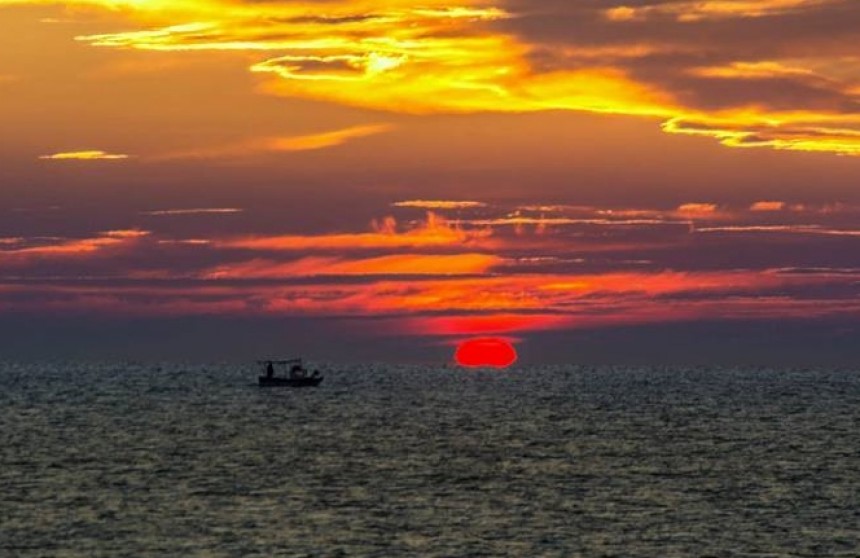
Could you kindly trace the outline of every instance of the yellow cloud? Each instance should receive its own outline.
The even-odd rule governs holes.
[[[81,160],[85,161],[96,160],[118,160],[127,159],[131,156],[124,154],[116,154],[110,153],[100,150],[84,150],[80,151],[62,152],[40,156],[39,159],[48,160]]]
[[[767,147],[779,150],[837,153],[841,155],[860,156],[860,115],[816,114],[807,112],[785,113],[761,113],[754,109],[747,111],[731,111],[718,115],[701,114],[687,118],[681,117],[671,118],[662,124],[663,130],[670,133],[716,137],[724,146],[742,148]]]
[[[470,0],[453,7],[437,0],[425,2],[417,9],[412,2],[394,1],[382,8],[376,3],[343,1],[326,3],[324,16],[318,4],[224,4],[221,13],[210,9],[219,2],[201,2],[201,11],[189,22],[178,24],[171,17],[164,18],[172,24],[145,30],[82,36],[77,39],[98,46],[146,50],[278,52],[277,56],[266,58],[251,65],[252,72],[280,77],[265,84],[265,89],[278,94],[300,96],[371,108],[413,113],[493,111],[518,112],[559,109],[665,116],[670,97],[634,81],[615,68],[597,67],[573,71],[535,72],[528,61],[530,46],[508,35],[494,32],[487,23],[512,16],[503,10]],[[144,16],[153,17],[150,9]]]
[[[548,49],[505,31],[497,22],[520,16],[483,0],[461,0],[453,5],[444,0],[411,1],[331,0],[324,2],[244,2],[237,0],[80,0],[72,3],[119,11],[144,28],[76,37],[94,46],[133,50],[176,51],[237,51],[249,54],[249,70],[261,77],[263,90],[278,95],[301,97],[372,109],[415,114],[570,110],[661,118],[665,132],[709,136],[729,147],[754,147],[860,155],[860,117],[850,109],[849,97],[857,91],[856,79],[835,75],[834,65],[800,61],[754,60],[677,70],[690,79],[756,80],[760,79],[819,80],[823,91],[844,99],[827,110],[778,111],[768,106],[767,92],[757,93],[763,100],[730,110],[703,110],[682,91],[637,78],[617,63],[618,57],[631,59],[671,50],[672,44],[561,45]],[[680,23],[771,16],[833,4],[841,0],[693,0],[640,6],[615,6],[604,11],[608,26],[660,16]],[[293,151],[325,148],[385,130],[370,126],[293,138],[276,138],[178,155],[213,157],[238,151]],[[559,64],[539,64],[535,54],[550,49]],[[0,4],[19,3],[56,3],[45,0],[30,2],[0,0]]]

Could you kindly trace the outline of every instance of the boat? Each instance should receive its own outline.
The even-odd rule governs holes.
[[[258,364],[265,365],[266,374],[258,377],[259,387],[316,387],[322,382],[323,377],[317,369],[311,374],[304,366],[301,358],[293,358],[282,360],[267,360],[257,361]],[[275,375],[275,365],[284,367],[287,375],[281,376]]]

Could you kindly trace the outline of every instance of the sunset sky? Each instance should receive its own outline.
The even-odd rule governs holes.
[[[75,2],[0,0],[0,357],[31,358],[245,359],[298,353],[316,359],[448,363],[459,341],[492,335],[513,341],[522,362],[689,363],[856,363],[860,357],[860,8],[858,0],[423,0],[90,0]]]

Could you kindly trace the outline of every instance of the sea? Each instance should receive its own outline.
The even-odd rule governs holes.
[[[326,379],[317,389],[258,388],[255,367],[229,364],[56,363],[0,365],[0,557],[243,557],[247,556],[334,557],[860,557],[860,369],[587,366],[517,367],[499,371],[442,366],[320,365]]]

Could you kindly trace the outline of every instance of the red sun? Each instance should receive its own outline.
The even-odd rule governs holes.
[[[458,347],[455,354],[455,360],[459,365],[467,367],[489,367],[504,368],[513,364],[517,359],[517,354],[512,344],[502,338],[478,338],[464,341]]]

